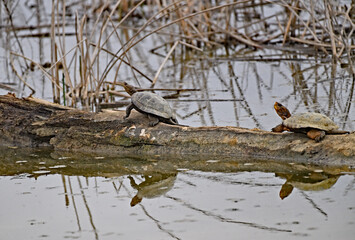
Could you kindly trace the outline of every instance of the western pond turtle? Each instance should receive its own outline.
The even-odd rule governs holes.
[[[126,110],[126,114],[125,118],[128,118],[130,114],[132,109],[134,109],[141,113],[146,114],[150,121],[149,125],[152,126],[158,125],[159,121],[164,122],[170,124],[177,125],[178,122],[174,113],[170,106],[166,100],[160,96],[154,93],[148,92],[138,92],[134,86],[130,85],[125,82],[119,83],[119,85],[123,86],[126,92],[131,95],[131,103]]]
[[[273,132],[280,132],[287,131],[303,133],[307,134],[308,137],[318,142],[324,138],[326,134],[345,134],[350,132],[338,130],[339,127],[328,117],[322,114],[318,113],[311,112],[299,113],[292,115],[286,107],[279,103],[275,101],[274,108],[276,112],[283,120],[283,122],[272,129]]]

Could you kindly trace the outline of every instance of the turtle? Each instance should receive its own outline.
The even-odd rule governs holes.
[[[149,125],[152,127],[156,126],[160,122],[162,122],[174,125],[179,125],[179,124],[173,111],[168,103],[165,99],[158,95],[154,93],[148,92],[138,92],[135,87],[125,82],[121,83],[118,84],[123,86],[125,90],[131,97],[131,103],[126,109],[126,116],[123,118],[125,119],[129,117],[132,109],[134,109],[143,114],[146,114],[150,120]]]
[[[339,127],[328,117],[322,114],[318,113],[311,112],[299,113],[292,115],[286,107],[279,103],[275,101],[274,108],[277,114],[282,118],[283,122],[272,129],[272,132],[279,132],[288,131],[301,133],[305,133],[309,138],[319,142],[324,138],[326,134],[346,134],[350,132],[346,131],[338,130]]]

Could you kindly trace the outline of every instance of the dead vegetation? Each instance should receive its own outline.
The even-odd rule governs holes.
[[[53,0],[50,7],[45,5],[44,0],[39,0],[20,6],[19,1],[1,0],[1,25],[5,52],[4,56],[8,76],[15,74],[25,89],[29,88],[33,94],[36,87],[29,85],[27,77],[31,71],[40,71],[44,81],[51,81],[53,102],[75,107],[79,106],[93,110],[101,103],[114,102],[117,96],[125,96],[118,91],[117,82],[123,80],[119,73],[125,68],[129,69],[131,79],[138,85],[144,82],[154,87],[168,61],[185,61],[197,56],[199,58],[215,58],[240,54],[255,52],[259,49],[277,49],[285,53],[300,54],[309,57],[319,57],[348,69],[349,75],[354,77],[355,32],[355,3],[342,5],[334,1],[292,0],[264,0],[218,1],[217,5],[212,1],[155,1],[151,0],[133,1],[83,1]],[[132,55],[133,50],[139,57],[142,41],[155,41],[159,38],[163,45],[150,49],[151,54],[161,55],[162,60],[159,66],[144,73]],[[38,38],[38,57],[34,58],[25,54],[24,49],[28,44],[20,40]],[[32,25],[22,24],[17,12],[20,7],[27,9],[34,20],[30,21]],[[50,53],[43,52],[45,45],[50,47]],[[258,55],[245,60],[261,59]],[[141,58],[149,61],[150,55]],[[2,84],[0,88],[12,89]],[[268,60],[266,55],[260,60]]]

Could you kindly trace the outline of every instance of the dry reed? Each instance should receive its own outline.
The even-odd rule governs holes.
[[[293,0],[262,0],[258,1],[246,0],[231,2],[227,1],[214,5],[215,1],[143,1],[138,2],[125,0],[108,2],[101,5],[86,6],[84,1],[73,2],[52,0],[51,25],[42,25],[39,29],[47,29],[50,37],[51,55],[51,68],[46,69],[39,63],[26,56],[19,40],[21,31],[27,27],[15,26],[13,11],[8,1],[3,0],[1,4],[5,7],[8,25],[3,26],[16,42],[17,47],[9,51],[16,59],[11,59],[11,69],[26,86],[33,91],[32,87],[27,84],[22,72],[15,69],[24,65],[19,59],[25,59],[25,69],[30,68],[28,61],[35,64],[52,83],[53,102],[93,109],[102,101],[107,101],[115,96],[119,72],[124,65],[128,66],[137,84],[148,80],[153,87],[159,80],[159,75],[169,60],[183,51],[206,56],[219,48],[270,48],[277,47],[288,52],[299,52],[298,45],[311,49],[308,54],[319,55],[319,49],[325,57],[330,56],[337,62],[349,64],[349,71],[354,75],[354,57],[355,45],[353,36],[355,29],[355,4],[348,6],[335,5],[334,1]],[[154,73],[144,73],[130,57],[130,52],[151,35],[162,38],[164,43],[160,48],[166,48],[164,59]],[[68,51],[66,45],[69,29],[74,27],[76,44]],[[269,15],[259,15],[265,7],[274,7],[275,11]],[[71,8],[76,9],[75,17],[67,17],[66,12]],[[114,70],[113,79],[107,80]],[[130,27],[134,22],[138,22],[135,27]],[[104,58],[107,63],[103,69]],[[42,37],[47,35],[41,31]],[[159,51],[159,47],[153,50]]]

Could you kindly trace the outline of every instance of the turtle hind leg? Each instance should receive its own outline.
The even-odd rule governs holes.
[[[149,121],[149,126],[153,127],[157,125],[159,122],[159,118],[156,117],[149,114],[148,113],[148,118],[150,122]]]
[[[130,104],[126,109],[126,117],[125,115],[124,119],[128,118],[131,112],[134,107],[133,104]]]
[[[313,129],[312,129],[307,132],[307,136],[311,139],[315,140],[316,142],[320,142],[325,136],[326,135],[325,131]]]

